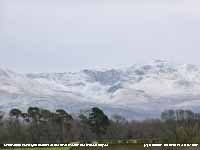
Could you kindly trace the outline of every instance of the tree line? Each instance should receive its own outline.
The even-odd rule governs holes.
[[[161,117],[157,119],[149,119],[140,121],[136,120],[128,120],[122,116],[115,114],[109,117],[103,112],[100,108],[94,107],[86,111],[81,111],[79,115],[72,115],[62,109],[59,109],[54,112],[49,110],[36,107],[29,107],[26,113],[21,111],[21,110],[14,108],[7,114],[1,111],[0,114],[0,144],[9,143],[66,143],[74,141],[79,141],[83,142],[92,141],[116,141],[120,140],[125,142],[129,140],[134,140],[147,142],[151,143],[155,140],[161,143],[198,143],[200,140],[200,113],[195,113],[189,110],[167,110],[161,113]]]

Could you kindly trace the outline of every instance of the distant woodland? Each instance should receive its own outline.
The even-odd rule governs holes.
[[[161,113],[160,118],[156,119],[150,119],[141,121],[133,120],[128,120],[122,116],[115,114],[109,117],[99,108],[95,107],[90,109],[91,110],[83,111],[78,115],[74,116],[70,114],[64,110],[60,109],[53,112],[46,109],[42,109],[37,107],[29,107],[26,113],[18,109],[14,109],[10,110],[9,114],[3,113],[5,112],[0,112],[0,144],[9,143],[68,143],[74,141],[86,142],[91,141],[116,141],[120,140],[125,142],[128,140],[136,140],[142,142],[147,142],[151,143],[155,141],[159,141],[161,143],[198,143],[200,140],[200,113],[195,113],[189,110],[167,110]]]

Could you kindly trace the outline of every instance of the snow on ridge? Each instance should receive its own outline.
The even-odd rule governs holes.
[[[42,103],[43,105],[49,103],[52,109],[56,99],[59,102],[65,103],[66,106],[74,101],[74,106],[79,106],[77,104],[86,102],[89,104],[93,103],[98,104],[102,104],[110,106],[118,106],[122,108],[128,107],[129,109],[134,108],[147,109],[149,105],[155,106],[159,105],[165,107],[171,107],[175,101],[177,107],[184,106],[189,103],[192,103],[195,96],[195,103],[200,104],[200,67],[189,64],[174,64],[167,61],[160,60],[156,60],[146,64],[137,64],[130,67],[119,68],[111,69],[113,68],[103,69],[85,69],[78,72],[50,73],[19,74],[8,69],[0,68],[0,107],[4,108],[11,103],[16,104],[19,99],[23,99],[23,105],[36,104]],[[8,96],[9,102],[2,101]],[[68,98],[71,101],[67,101]]]

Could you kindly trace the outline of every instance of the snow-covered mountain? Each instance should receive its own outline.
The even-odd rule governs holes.
[[[157,60],[148,64],[142,65],[137,64],[127,68],[111,69],[98,69],[90,70],[86,69],[79,72],[71,73],[72,72],[62,73],[50,73],[28,74],[20,74],[7,69],[0,68],[0,109],[7,111],[13,108],[19,108],[25,110],[30,106],[36,106],[46,108],[53,110],[61,108],[71,112],[77,112],[81,109],[85,109],[94,106],[102,107],[108,114],[117,113],[130,118],[141,118],[158,116],[161,111],[171,108],[176,109],[192,109],[197,111],[200,107],[200,67],[198,66],[186,64],[182,65],[178,64],[173,64],[166,61]]]

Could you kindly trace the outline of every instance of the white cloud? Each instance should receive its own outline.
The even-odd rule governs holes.
[[[200,64],[199,55],[199,39],[200,12],[199,8],[200,2],[196,0],[165,0],[167,1],[155,0],[151,1],[145,0],[136,0],[132,1],[128,0],[99,0],[95,1],[89,0],[84,1],[78,0],[60,0],[56,1],[50,0],[0,0],[1,7],[0,16],[0,33],[1,31],[0,40],[0,63],[23,72],[38,71],[60,71],[77,70],[81,68],[97,66],[115,66],[128,65],[153,59],[162,58],[180,62]]]

